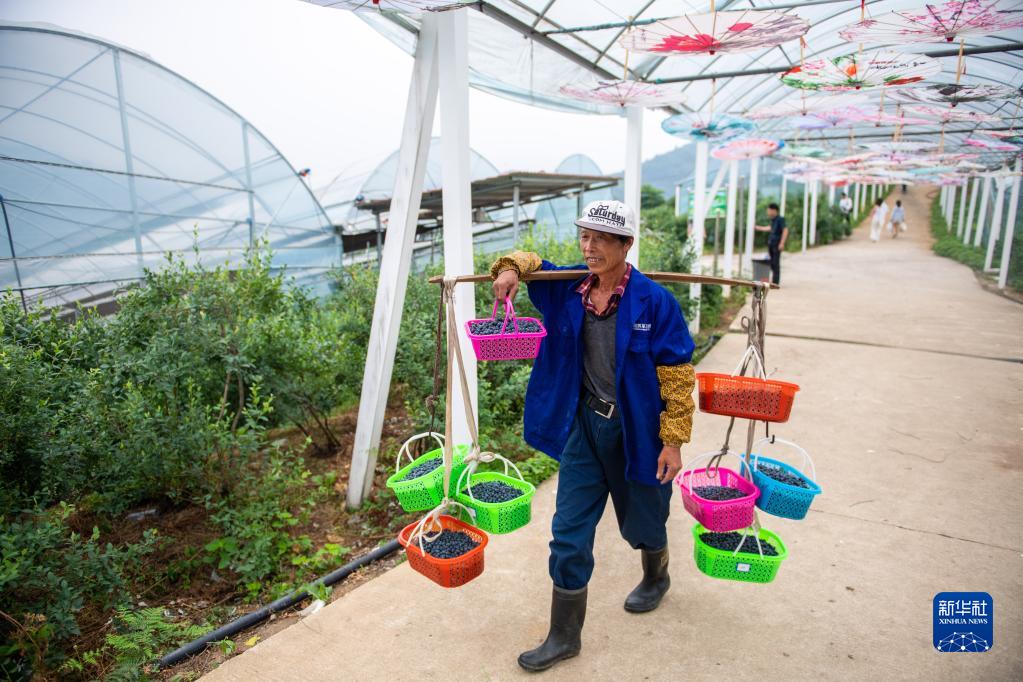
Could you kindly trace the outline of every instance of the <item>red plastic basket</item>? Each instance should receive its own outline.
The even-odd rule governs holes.
[[[780,423],[789,420],[795,393],[800,389],[797,384],[775,380],[715,373],[696,373],[699,384],[699,408],[704,412],[739,418]]]
[[[733,470],[722,467],[696,469],[686,468],[676,476],[675,483],[680,492],[684,508],[701,524],[706,528],[713,531],[724,532],[746,528],[754,522],[755,504],[760,492],[757,486]],[[721,486],[735,488],[747,494],[743,497],[732,500],[718,501],[705,499],[696,494],[692,489],[700,486]],[[719,455],[719,450],[696,457],[686,467],[701,459]]]
[[[487,322],[496,319],[498,301],[495,300],[491,318],[484,318],[467,321],[465,328],[478,360],[506,360],[533,359],[538,356],[541,341],[548,334],[541,321],[535,318],[524,317],[516,318],[510,298],[506,298],[504,323],[500,334],[492,335],[477,335],[472,332],[472,324],[482,322]],[[520,321],[530,321],[539,325],[540,331],[531,333],[518,331]],[[512,325],[512,331],[508,331],[509,321]]]
[[[410,537],[419,521],[409,524],[399,533],[398,540],[405,549],[408,562],[411,567],[439,585],[448,588],[459,587],[479,576],[484,571],[484,550],[488,541],[487,534],[475,527],[447,515],[439,515],[428,532],[439,532],[444,529],[465,532],[475,541],[479,543],[475,548],[463,555],[452,559],[440,559],[423,552],[420,548],[418,542],[410,542]]]

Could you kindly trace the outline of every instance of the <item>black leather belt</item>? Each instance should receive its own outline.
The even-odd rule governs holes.
[[[615,403],[606,401],[584,390],[583,395],[583,399],[586,405],[600,416],[606,419],[611,419],[615,414],[618,407]]]

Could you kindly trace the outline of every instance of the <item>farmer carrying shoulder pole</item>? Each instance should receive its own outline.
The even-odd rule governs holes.
[[[656,609],[670,585],[666,527],[673,479],[682,467],[680,447],[690,439],[693,408],[694,371],[690,363],[694,345],[681,310],[672,294],[624,261],[634,239],[636,222],[633,211],[620,201],[591,202],[577,221],[580,247],[590,274],[579,280],[529,281],[528,296],[543,316],[548,333],[533,367],[526,394],[523,435],[529,444],[561,462],[550,548],[549,570],[553,583],[550,630],[545,643],[518,656],[519,665],[530,671],[543,670],[580,652],[588,583],[594,567],[593,547],[596,528],[610,493],[621,535],[633,548],[641,551],[642,581],[625,599],[625,609],[636,614]],[[491,268],[497,300],[516,295],[520,276],[539,270],[583,269],[582,265],[559,267],[530,252],[516,252],[498,259]]]

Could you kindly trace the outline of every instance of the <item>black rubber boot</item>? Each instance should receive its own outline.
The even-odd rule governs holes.
[[[558,662],[579,655],[581,648],[581,632],[585,618],[587,597],[587,587],[576,590],[564,590],[554,585],[552,600],[550,629],[546,640],[539,647],[523,653],[518,658],[519,665],[527,671],[536,672],[548,669]]]
[[[668,548],[666,546],[660,550],[655,551],[641,550],[642,556],[643,578],[639,585],[628,595],[624,605],[625,610],[635,613],[642,613],[652,611],[658,607],[664,595],[670,587],[670,577],[668,573]]]

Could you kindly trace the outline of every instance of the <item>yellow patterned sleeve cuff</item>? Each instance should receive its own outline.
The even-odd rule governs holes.
[[[511,269],[516,271],[520,277],[527,274],[534,272],[540,269],[542,264],[542,259],[535,253],[531,252],[515,251],[510,254],[500,257],[492,264],[490,272],[493,279],[496,279],[500,272]]]
[[[662,398],[666,403],[666,409],[660,414],[660,438],[665,446],[679,447],[690,441],[692,428],[692,418],[695,408],[695,404],[692,395],[695,383],[695,373],[692,365],[687,363],[673,366],[660,366],[656,368]]]

